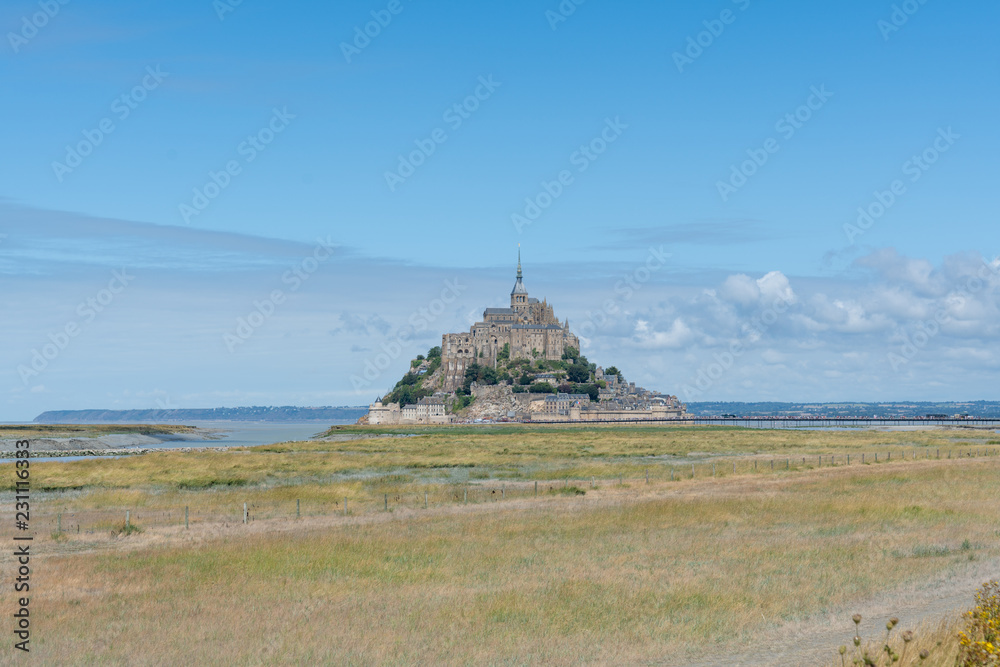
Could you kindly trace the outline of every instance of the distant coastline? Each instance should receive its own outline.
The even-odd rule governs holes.
[[[102,410],[71,410],[45,411],[32,421],[39,424],[140,424],[205,422],[292,423],[336,423],[355,422],[368,411],[367,406],[309,407],[284,406],[278,407],[253,407],[194,409]],[[982,418],[1000,418],[1000,401],[977,400],[948,402],[839,402],[817,403],[767,402],[687,402],[688,417],[702,417],[732,415],[745,417],[840,417],[921,418],[931,414],[952,416],[964,414]]]
[[[982,418],[1000,418],[1000,401],[975,400],[971,401],[945,401],[933,402],[911,401],[885,402],[835,402],[813,403],[770,402],[687,402],[688,415],[702,417],[733,415],[741,417],[806,417],[893,418],[926,418],[929,414],[949,417],[968,416]]]

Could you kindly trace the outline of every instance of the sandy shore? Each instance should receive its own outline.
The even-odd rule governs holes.
[[[133,434],[109,434],[92,437],[42,438],[30,438],[30,449],[33,456],[44,454],[52,456],[67,456],[92,455],[104,453],[143,453],[168,442],[198,441],[220,439],[224,431],[219,429],[196,429],[185,433],[160,433],[155,435]],[[0,457],[12,457],[16,449],[17,438],[2,438],[0,442]]]

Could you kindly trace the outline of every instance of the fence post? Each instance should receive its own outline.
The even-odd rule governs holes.
[[[535,497],[537,497],[538,489],[538,484],[537,479],[534,483],[534,493]]]
[[[384,495],[384,511],[388,511],[388,496],[386,492]]]
[[[757,469],[757,461],[755,458],[754,463],[754,471],[758,470]]]
[[[126,530],[127,532],[130,528],[130,510],[126,510]]]
[[[712,469],[713,473],[713,477],[717,476],[716,475],[716,465],[714,461],[713,460]]]
[[[467,505],[468,499],[468,488],[466,487],[464,491],[464,496],[463,503]],[[536,496],[537,494],[537,481],[536,484]]]
[[[649,475],[648,468],[646,468],[645,473],[645,478],[646,484],[649,484]]]
[[[733,473],[735,476],[736,472],[736,463],[734,460],[733,465]]]
[[[671,468],[671,473],[670,480],[673,481],[674,481],[674,470],[675,469]]]
[[[189,510],[188,506],[185,506],[185,529],[189,529],[189,519],[188,510]]]
[[[695,466],[692,462],[692,479],[696,478],[695,477]]]
[[[347,497],[344,497],[344,506],[343,513],[346,518],[348,512],[347,505]]]
[[[862,464],[866,463],[865,462],[865,455],[866,454],[862,453]]]
[[[296,517],[300,519],[300,499],[297,499],[296,503],[297,503],[296,513]]]
[[[788,458],[786,458],[786,470],[790,470],[790,459]]]
[[[247,504],[245,501],[244,505],[243,518],[243,523],[247,525],[248,519],[248,511]]]
[[[502,494],[502,500],[505,500],[505,488],[503,485],[501,490]],[[426,506],[426,499],[425,501],[425,508]],[[426,498],[426,492],[425,494],[425,500]]]
[[[847,454],[847,464],[850,465],[850,454]]]
[[[773,472],[774,469],[774,462],[773,458],[770,462],[770,467]]]
[[[61,533],[62,532],[61,525],[61,514],[60,512],[57,516],[57,532]]]
[[[425,491],[425,509],[429,508],[428,507],[428,493],[429,492]]]

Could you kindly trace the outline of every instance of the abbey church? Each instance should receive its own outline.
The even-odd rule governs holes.
[[[523,283],[521,263],[519,251],[516,278],[510,297],[510,308],[487,308],[483,314],[483,321],[475,323],[467,333],[444,334],[442,338],[442,366],[445,391],[453,391],[462,384],[467,366],[474,363],[481,365],[495,366],[498,356],[507,348],[510,358],[560,360],[566,347],[580,348],[578,337],[570,332],[568,320],[562,323],[555,317],[552,306],[535,298],[531,298]]]

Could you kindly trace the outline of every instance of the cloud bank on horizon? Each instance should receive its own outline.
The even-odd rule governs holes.
[[[9,108],[0,171],[0,275],[5,321],[0,333],[0,420],[24,420],[48,409],[360,404],[391,387],[412,357],[477,321],[485,307],[507,305],[517,245],[523,246],[526,285],[570,322],[593,362],[616,365],[638,383],[691,400],[996,400],[998,316],[995,166],[1000,144],[996,121],[999,4],[980,0],[962,3],[849,0],[836,4],[721,0],[717,3],[591,2],[420,3],[403,0],[327,4],[182,0],[168,4],[15,0],[0,7],[0,84],[18,98]]]
[[[32,224],[1,224],[0,273],[8,287],[3,296],[7,319],[0,361],[7,387],[2,416],[11,420],[27,419],[47,409],[190,407],[261,404],[362,405],[393,384],[414,356],[439,343],[441,333],[468,329],[486,307],[505,304],[513,281],[514,264],[476,269],[447,269],[391,260],[372,261],[321,237],[311,244],[6,208],[3,216]],[[666,247],[649,246],[629,262],[591,263],[585,273],[572,263],[543,265],[525,261],[525,282],[530,292],[555,304],[557,316],[569,319],[591,361],[620,367],[631,380],[691,400],[942,400],[993,397],[1000,356],[991,342],[1000,334],[1000,258],[967,252],[950,255],[939,265],[885,248],[863,253],[840,276],[787,276],[780,268],[754,273],[683,270]]]

